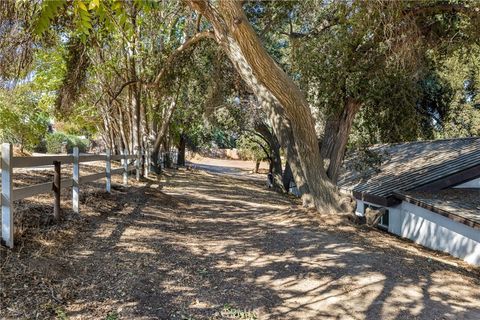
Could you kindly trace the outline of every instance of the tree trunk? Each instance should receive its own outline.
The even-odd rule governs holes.
[[[349,135],[355,116],[360,109],[361,103],[354,99],[348,98],[342,111],[338,115],[328,119],[326,123],[324,136],[321,143],[321,151],[324,158],[329,160],[327,172],[328,177],[334,182],[336,183],[344,156]]]
[[[243,79],[252,89],[260,100],[265,100],[272,105],[279,104],[285,113],[284,119],[289,119],[294,139],[295,155],[287,154],[288,160],[297,158],[299,166],[294,170],[293,161],[291,167],[296,179],[304,177],[309,193],[304,193],[302,198],[305,205],[314,205],[318,210],[329,211],[338,209],[338,196],[334,186],[328,178],[324,170],[314,126],[314,121],[307,102],[302,92],[288,76],[267,53],[248,21],[239,1],[218,1],[218,8],[213,9],[208,1],[192,0],[188,3],[203,15],[212,23],[217,41],[222,47]]]
[[[122,142],[125,147],[125,148],[129,149],[129,143],[127,135],[125,132],[124,123],[125,123],[124,118],[124,114],[120,104],[118,104],[118,108],[119,124],[119,129]],[[129,152],[131,151],[129,150],[128,150]]]
[[[132,118],[132,152],[136,152],[140,149],[142,144],[141,113],[141,98],[140,85],[136,82],[129,86],[131,102]],[[128,56],[129,76],[130,80],[138,80],[137,71],[137,47],[136,38],[134,35],[130,40],[128,44]],[[132,26],[137,33],[136,16],[137,13],[135,7],[132,7],[131,20]]]
[[[153,166],[156,167],[158,163],[158,157],[162,143],[164,143],[165,139],[167,135],[170,122],[172,116],[176,107],[176,100],[172,98],[172,101],[168,107],[164,111],[160,128],[157,133],[157,136],[154,143],[151,157]]]
[[[102,108],[102,117],[104,129],[104,131],[107,137],[105,138],[107,139],[109,148],[112,148],[114,140],[112,131],[113,129],[111,124],[109,120],[109,115],[110,117],[108,110],[105,110],[105,108]]]
[[[183,167],[185,166],[185,161],[186,143],[186,136],[182,133],[180,136],[180,142],[179,140],[178,150],[177,165]]]
[[[290,164],[287,160],[285,167],[282,178],[282,182],[284,186],[284,187],[287,191],[288,192],[290,188],[290,182],[293,181],[293,176],[292,171],[290,167]]]
[[[280,191],[285,192],[282,181],[282,167],[280,151],[280,144],[276,136],[270,130],[265,123],[261,122],[257,122],[255,125],[255,129],[264,139],[268,143],[270,150],[270,170],[273,179],[272,183],[274,188]]]
[[[141,133],[141,106],[140,88],[138,84],[134,84],[129,87],[131,91],[130,95],[131,99],[132,121],[132,152],[134,152],[141,147],[142,134]],[[131,77],[136,77],[136,69],[135,58],[132,57],[130,60],[130,67]],[[132,55],[134,52],[132,49]]]
[[[271,171],[273,179],[272,183],[274,188],[283,192],[287,191],[283,188],[282,177],[282,165],[280,151],[280,146],[277,139],[276,141],[273,145],[271,149]]]

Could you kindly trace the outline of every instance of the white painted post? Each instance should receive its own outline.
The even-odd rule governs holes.
[[[122,162],[124,170],[123,173],[123,184],[125,187],[128,186],[128,162],[127,158],[128,154],[128,150],[126,148],[123,152],[123,157]]]
[[[1,235],[4,242],[8,247],[13,248],[14,242],[14,235],[13,212],[13,173],[12,160],[13,152],[11,143],[2,143],[1,164],[2,171],[1,178],[2,187],[1,200],[1,211],[2,213],[1,218],[2,231]]]
[[[72,198],[72,208],[75,213],[79,213],[79,182],[80,176],[79,155],[79,151],[78,147],[74,147],[73,152],[73,177]]]
[[[135,169],[136,173],[136,181],[139,181],[140,179],[140,149],[137,149],[136,154],[135,166],[137,167]]]
[[[111,151],[112,150],[108,149],[106,151],[106,191],[107,193],[111,193]]]

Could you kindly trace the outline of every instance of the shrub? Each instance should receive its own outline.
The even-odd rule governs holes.
[[[66,149],[67,153],[72,153],[74,147],[78,147],[80,152],[86,152],[88,147],[88,139],[82,139],[79,137],[65,134],[61,132],[56,132],[51,134],[47,135],[46,140],[46,149],[48,153],[62,153],[63,144],[66,144]]]
[[[62,146],[65,141],[66,143],[66,137],[67,136],[62,133],[58,132],[54,133],[53,133],[46,136],[46,149],[48,153],[61,153],[62,151]]]
[[[89,143],[88,139],[83,139],[77,136],[69,135],[67,135],[67,151],[68,153],[72,153],[74,147],[78,147],[80,152],[87,152],[88,147]]]

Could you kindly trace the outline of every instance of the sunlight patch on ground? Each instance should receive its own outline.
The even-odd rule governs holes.
[[[83,258],[90,256],[94,254],[94,251],[92,250],[85,250],[87,249],[76,252],[75,256]]]
[[[403,312],[408,312],[412,317],[419,316],[424,308],[423,300],[424,299],[422,287],[424,284],[423,280],[422,282],[413,284],[400,284],[393,287],[389,295],[382,304],[382,315],[384,319],[393,319],[399,316]]]
[[[281,295],[285,302],[283,305],[278,308],[278,313],[283,315],[287,318],[301,318],[316,319],[320,318],[345,319],[351,319],[362,318],[360,315],[365,313],[367,308],[376,298],[381,293],[385,280],[385,276],[379,273],[366,273],[368,272],[353,276],[349,276],[335,279],[330,276],[325,276],[321,278],[317,278],[311,277],[303,279],[292,277],[269,281]],[[305,314],[311,315],[306,317]]]
[[[116,246],[116,247],[121,250],[133,253],[150,254],[157,254],[157,252],[148,247],[144,245],[138,244],[133,245],[129,244],[121,244],[121,243]]]
[[[106,223],[101,225],[100,225],[96,231],[92,234],[92,237],[99,238],[110,238],[115,230],[116,224]]]
[[[119,300],[115,300],[111,299],[113,300],[99,302],[99,307],[92,306],[92,301],[88,301],[80,300],[73,302],[69,303],[68,309],[69,313],[81,319],[90,318],[95,314],[100,318],[110,319],[106,316],[109,314],[121,313],[124,309],[129,308],[135,308],[138,304],[138,302],[127,302]],[[108,307],[99,308],[101,303],[107,303]],[[55,319],[62,319],[64,318],[58,317]],[[89,306],[87,308],[86,306],[87,301]],[[112,317],[111,319],[116,319]],[[67,317],[64,319],[68,319]]]
[[[252,202],[241,200],[235,198],[229,199],[225,197],[216,197],[192,191],[189,194],[196,197],[200,199],[206,200],[218,203],[218,204],[223,203],[235,203],[240,206],[247,206],[255,208],[278,209],[284,209],[286,205],[276,205],[269,203],[264,203],[266,204],[260,203]],[[169,191],[169,195],[176,196],[182,195],[182,193],[170,192]]]
[[[471,318],[480,319],[480,287],[472,287],[465,278],[459,277],[452,278],[448,272],[438,271],[431,274],[431,284],[428,289],[428,293],[431,297],[431,300],[441,303],[449,305],[453,312],[461,312],[471,310],[471,305],[476,305],[477,307]]]

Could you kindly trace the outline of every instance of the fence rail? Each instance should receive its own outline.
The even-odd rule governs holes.
[[[45,193],[54,192],[55,196],[54,208],[55,218],[58,218],[60,210],[59,206],[60,190],[67,188],[72,187],[72,207],[74,212],[78,213],[80,206],[79,201],[80,185],[105,178],[107,192],[111,193],[111,176],[115,174],[123,174],[123,185],[128,186],[128,173],[135,170],[136,179],[139,180],[141,164],[142,158],[146,159],[146,169],[145,174],[148,175],[149,157],[141,157],[141,153],[131,154],[126,150],[120,155],[112,155],[109,149],[105,154],[99,155],[95,155],[79,154],[78,148],[74,148],[72,155],[56,156],[28,157],[14,157],[12,145],[4,142],[1,146],[1,159],[0,163],[1,181],[1,195],[0,199],[1,211],[1,242],[11,248],[13,248],[14,242],[14,222],[13,218],[14,208],[14,201]],[[18,168],[25,168],[44,167],[46,166],[54,166],[55,170],[54,182],[43,183],[19,188],[13,188],[13,169]],[[105,161],[105,171],[80,177],[80,168],[82,163],[92,162],[94,161]],[[73,164],[73,171],[72,178],[64,179],[60,179],[61,165]],[[122,168],[111,169],[111,161],[121,160]],[[130,165],[128,160],[135,160],[135,165]]]

